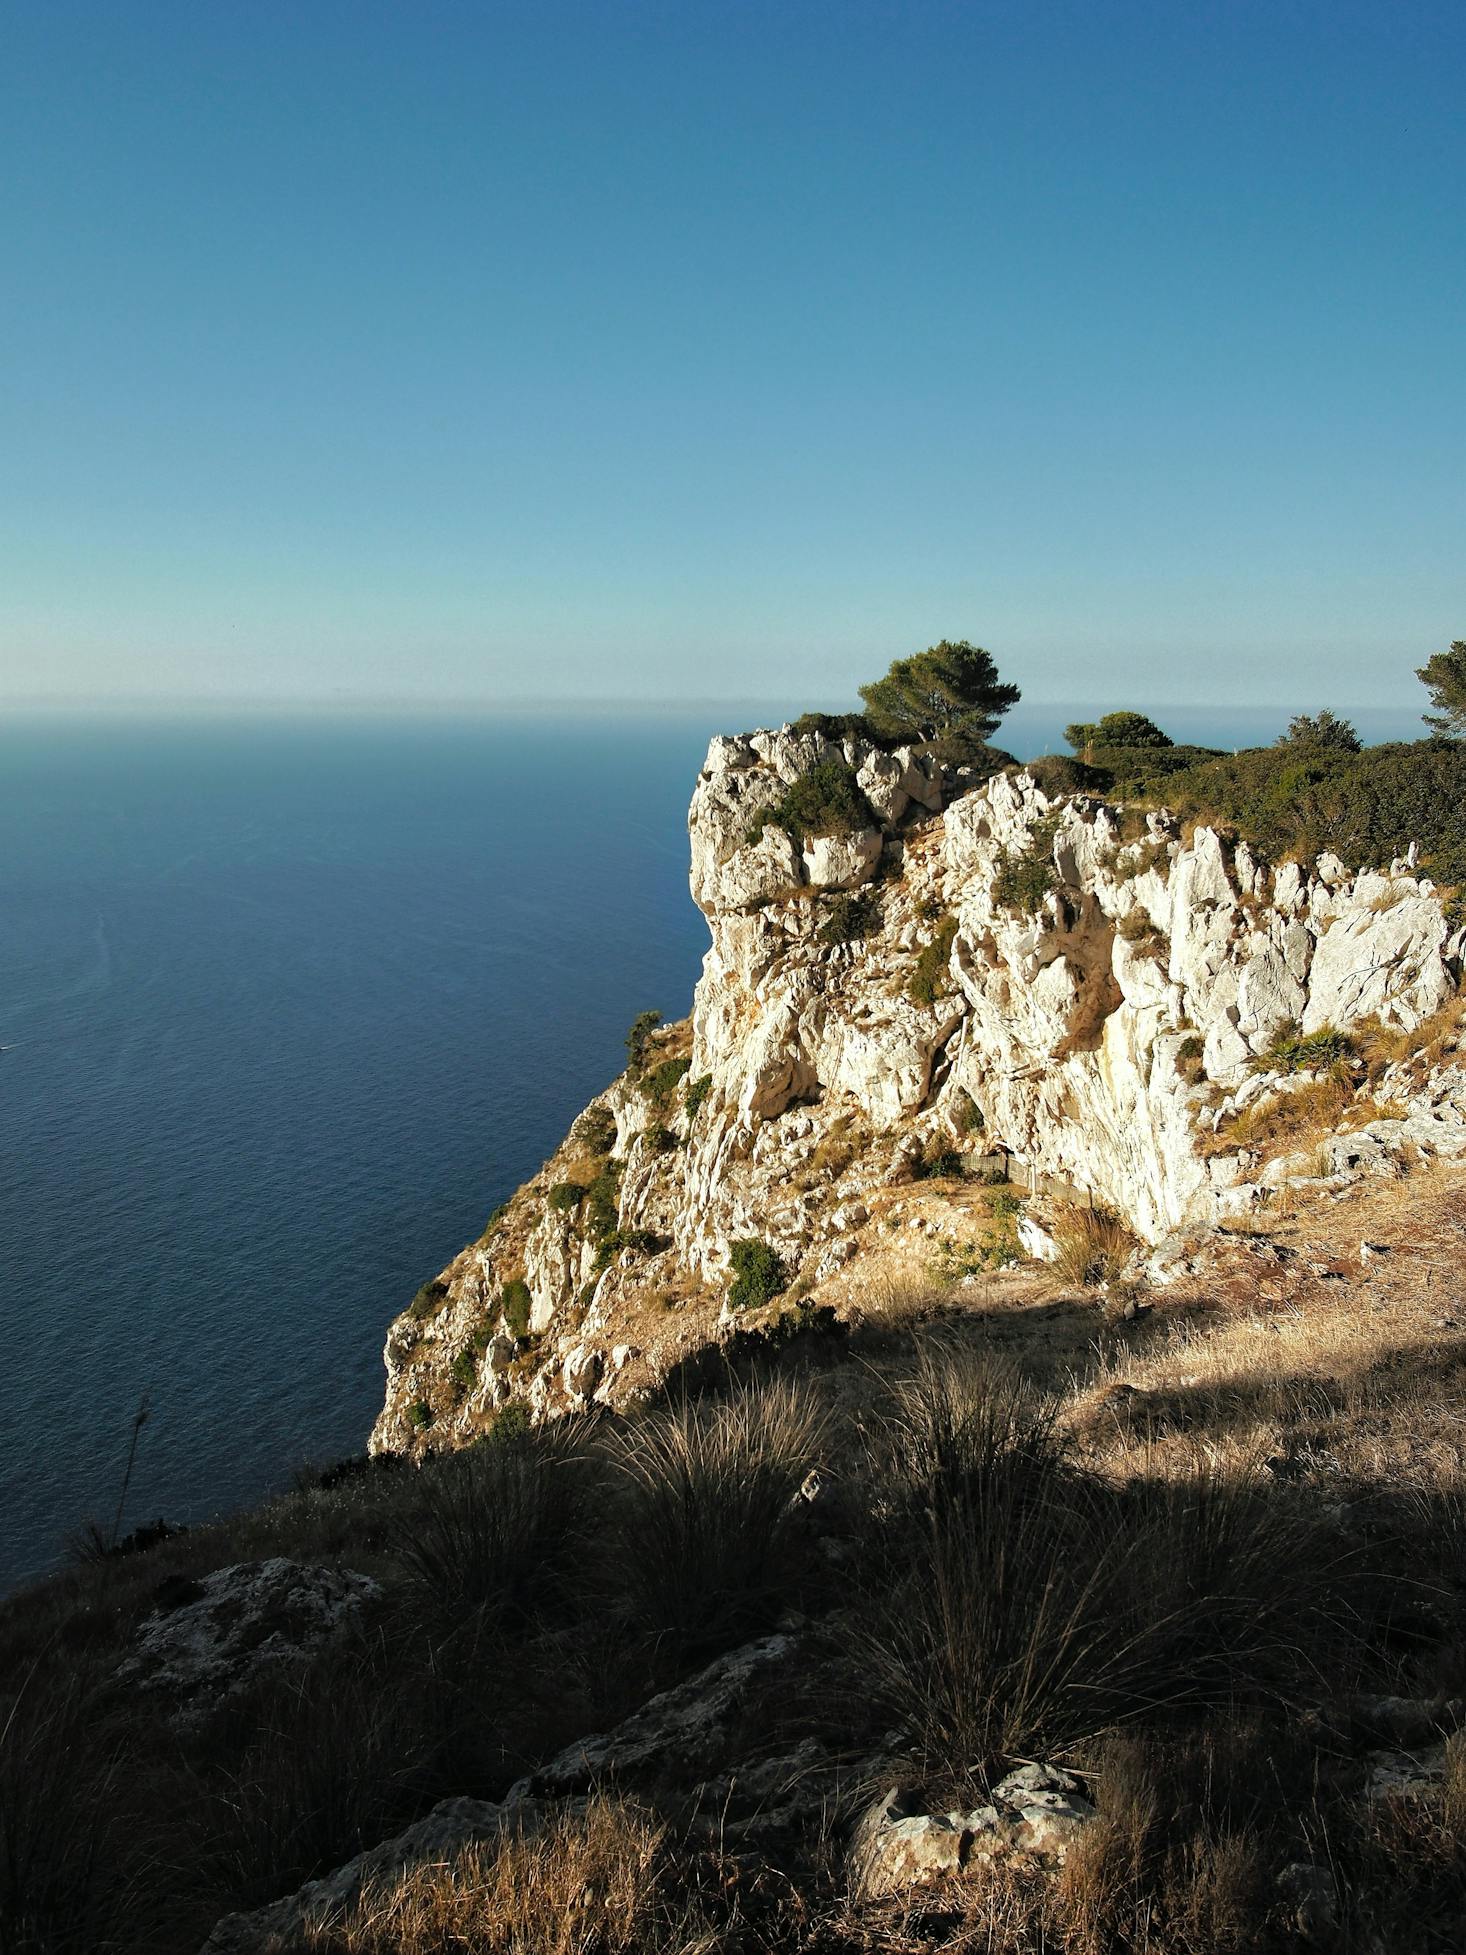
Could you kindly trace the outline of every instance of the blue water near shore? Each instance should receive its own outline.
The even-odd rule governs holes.
[[[556,1145],[574,1114],[618,1070],[625,1027],[638,1010],[687,1011],[708,934],[686,891],[685,809],[709,734],[778,714],[710,709],[649,719],[52,721],[18,718],[0,732],[0,1590],[54,1562],[67,1533],[90,1515],[111,1523],[133,1413],[145,1391],[151,1404],[124,1522],[199,1519],[283,1485],[293,1466],[360,1449],[380,1400],[385,1323]],[[1025,754],[1057,744],[1066,711],[1016,714],[1002,737]],[[1204,719],[1217,741],[1270,738],[1279,715]]]

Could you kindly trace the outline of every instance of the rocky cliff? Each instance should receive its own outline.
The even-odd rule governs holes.
[[[691,887],[712,934],[690,1022],[653,1033],[636,1063],[587,1112],[556,1156],[390,1328],[377,1451],[467,1438],[517,1400],[535,1415],[644,1390],[737,1318],[727,1299],[732,1246],[753,1241],[774,1252],[746,1299],[756,1306],[781,1284],[803,1313],[848,1301],[855,1278],[901,1234],[903,1189],[945,1193],[954,1235],[924,1215],[922,1254],[945,1252],[948,1278],[1055,1252],[1066,1215],[1104,1215],[1153,1278],[1163,1278],[1200,1236],[1300,1181],[1325,1190],[1425,1155],[1466,1153],[1466,1090],[1451,1040],[1465,932],[1410,859],[1352,877],[1332,858],[1273,866],[1219,832],[1074,794],[1051,796],[1024,770],[983,777],[915,754],[788,728],[713,740],[690,805]],[[833,791],[839,813],[824,821],[812,780]]]

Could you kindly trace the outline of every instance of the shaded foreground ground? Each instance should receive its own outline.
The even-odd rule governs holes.
[[[456,1796],[493,1802],[527,1778],[534,1816],[365,1893],[277,1946],[336,1951],[786,1949],[1172,1950],[1457,1948],[1466,1901],[1466,1760],[1454,1735],[1466,1686],[1466,1307],[1460,1300],[1466,1172],[1440,1168],[1265,1219],[1219,1239],[1204,1268],[1165,1292],[1100,1294],[1027,1273],[956,1288],[940,1285],[909,1249],[871,1272],[853,1321],[739,1349],[627,1421],[502,1430],[471,1452],[425,1465],[343,1468],[240,1520],[82,1567],[12,1602],[0,1617],[6,1712],[0,1743],[0,1949],[197,1950],[219,1917],[274,1901]],[[367,1574],[377,1591],[313,1657],[158,1690],[116,1673],[143,1624],[189,1608],[209,1571],[275,1556]],[[974,1808],[1023,1760],[1066,1766],[1098,1810],[1063,1861],[1018,1851],[891,1893],[862,1891],[850,1850],[859,1815],[893,1786],[917,1814]],[[612,1746],[574,1779],[546,1762],[735,1650],[777,1631],[779,1651],[697,1741],[636,1756]]]

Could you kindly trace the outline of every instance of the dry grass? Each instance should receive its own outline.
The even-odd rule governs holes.
[[[1069,1206],[1063,1209],[1052,1231],[1058,1254],[1054,1267],[1068,1283],[1081,1287],[1095,1287],[1118,1279],[1138,1246],[1135,1236],[1118,1217],[1106,1210]]]
[[[691,1955],[718,1945],[671,1881],[665,1828],[648,1812],[629,1802],[596,1796],[579,1811],[563,1811],[538,1830],[520,1828],[493,1842],[467,1848],[446,1862],[426,1865],[363,1895],[344,1920],[309,1932],[303,1946],[314,1955]]]
[[[770,1625],[784,1601],[792,1581],[796,1493],[825,1443],[828,1418],[807,1382],[778,1378],[767,1382],[735,1383],[725,1396],[663,1404],[611,1434],[607,1453],[621,1483],[621,1496],[610,1515],[607,1539],[622,1592],[640,1629],[681,1651],[725,1645]]]
[[[1223,1121],[1215,1132],[1202,1137],[1198,1150],[1205,1156],[1242,1151],[1254,1153],[1265,1159],[1321,1141],[1329,1135],[1352,1132],[1376,1120],[1402,1118],[1406,1110],[1400,1103],[1358,1096],[1349,1076],[1341,1072],[1311,1080],[1295,1090],[1264,1097]]]

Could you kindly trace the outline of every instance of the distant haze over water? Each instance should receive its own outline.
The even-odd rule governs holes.
[[[620,1069],[624,1028],[641,1008],[686,1013],[708,934],[686,891],[686,808],[708,737],[791,715],[777,704],[597,715],[61,719],[19,712],[0,728],[0,1275],[7,1349],[0,1375],[0,1587],[53,1563],[66,1533],[90,1515],[111,1524],[132,1416],[144,1391],[152,1401],[123,1528],[158,1517],[194,1521],[285,1484],[294,1465],[360,1449],[380,1400],[386,1322],[557,1144],[577,1110]],[[1019,708],[996,737],[1021,756],[1061,749],[1063,724],[1129,703],[1150,711],[1175,736],[1226,746],[1271,739],[1288,715],[1239,707],[1175,710],[1123,701]],[[1366,738],[1417,737],[1418,713],[1357,713]]]

